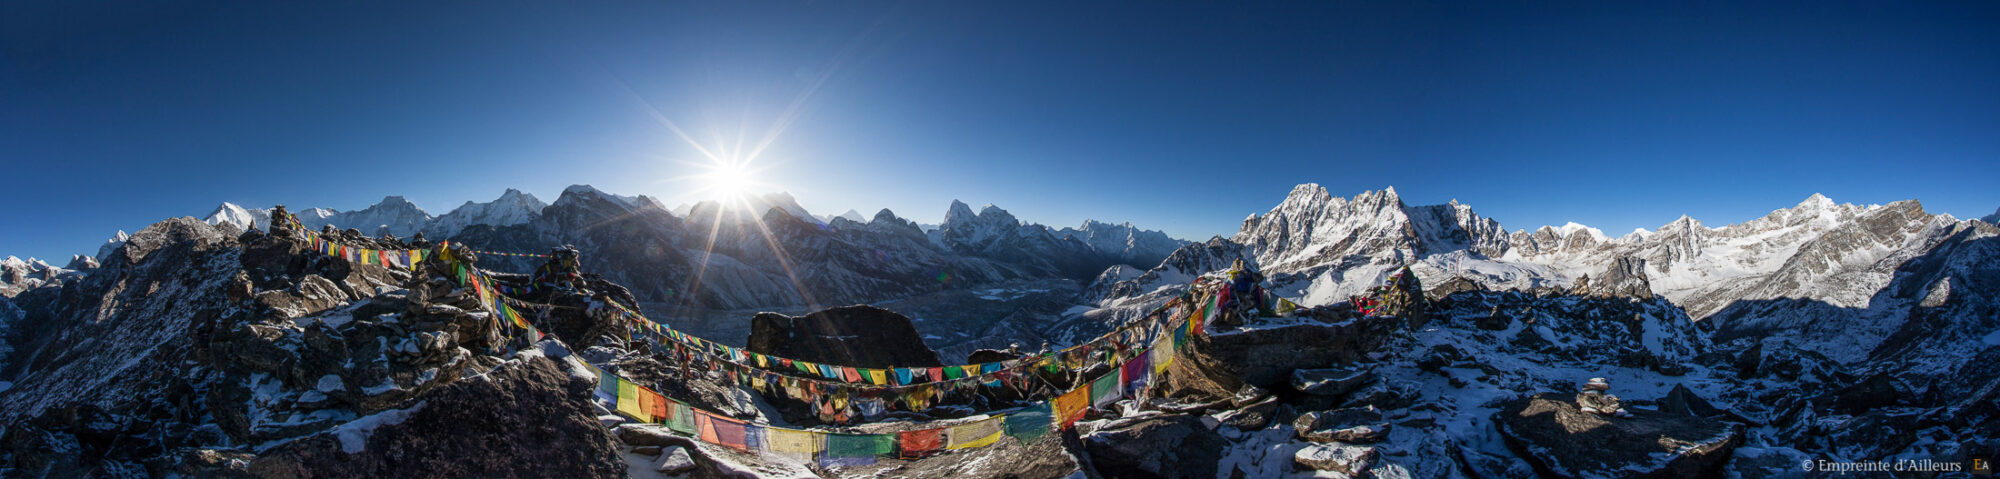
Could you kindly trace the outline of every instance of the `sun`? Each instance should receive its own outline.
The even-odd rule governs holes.
[[[740,163],[730,162],[716,165],[704,178],[705,187],[718,199],[738,198],[751,193],[751,189],[755,182],[751,172]]]

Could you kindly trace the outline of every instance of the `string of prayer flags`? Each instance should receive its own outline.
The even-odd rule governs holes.
[[[930,456],[944,449],[945,440],[945,428],[940,428],[900,432],[897,436],[899,454],[898,457],[904,459],[917,459]]]

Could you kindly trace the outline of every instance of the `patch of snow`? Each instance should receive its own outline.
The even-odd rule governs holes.
[[[370,396],[379,395],[389,391],[399,389],[392,377],[385,377],[382,383],[377,385],[369,386],[363,388],[363,392]]]
[[[389,410],[363,417],[336,427],[330,432],[336,435],[342,446],[342,451],[350,454],[359,452],[365,449],[367,441],[375,430],[383,426],[399,424],[407,420],[409,415],[420,410],[426,405],[428,401],[420,401],[415,405],[407,409]]]
[[[320,392],[329,393],[339,391],[345,388],[341,376],[329,374],[321,377],[317,382],[316,390]]]

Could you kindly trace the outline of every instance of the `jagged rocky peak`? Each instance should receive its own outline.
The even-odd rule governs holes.
[[[1996,208],[1994,213],[1985,217],[1980,219],[1990,224],[2000,225],[2000,208]]]
[[[977,216],[966,203],[956,199],[954,199],[948,208],[948,210],[940,226],[941,228],[972,221]]]
[[[122,230],[118,230],[114,235],[101,245],[96,255],[100,262],[106,258],[120,246],[121,246],[129,239],[130,235]]]
[[[885,208],[876,213],[870,222],[880,222],[909,223],[915,225],[907,220],[901,218],[894,214],[892,210]]]
[[[72,256],[71,260],[64,269],[82,271],[95,269],[100,266],[100,262],[94,257],[86,255],[77,254]]]

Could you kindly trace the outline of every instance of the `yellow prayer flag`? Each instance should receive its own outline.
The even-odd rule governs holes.
[[[773,427],[766,430],[766,442],[768,450],[772,452],[809,455],[817,453],[824,449],[821,445],[817,434],[811,432],[778,428]]]
[[[869,380],[871,384],[878,385],[887,385],[888,383],[886,370],[878,369],[869,369],[867,371],[869,375]]]
[[[646,414],[640,402],[637,385],[619,377],[618,387],[617,412],[637,420],[646,421]]]
[[[1004,417],[993,417],[980,421],[948,427],[947,432],[948,448],[953,450],[982,446],[993,444],[1001,436]]]

